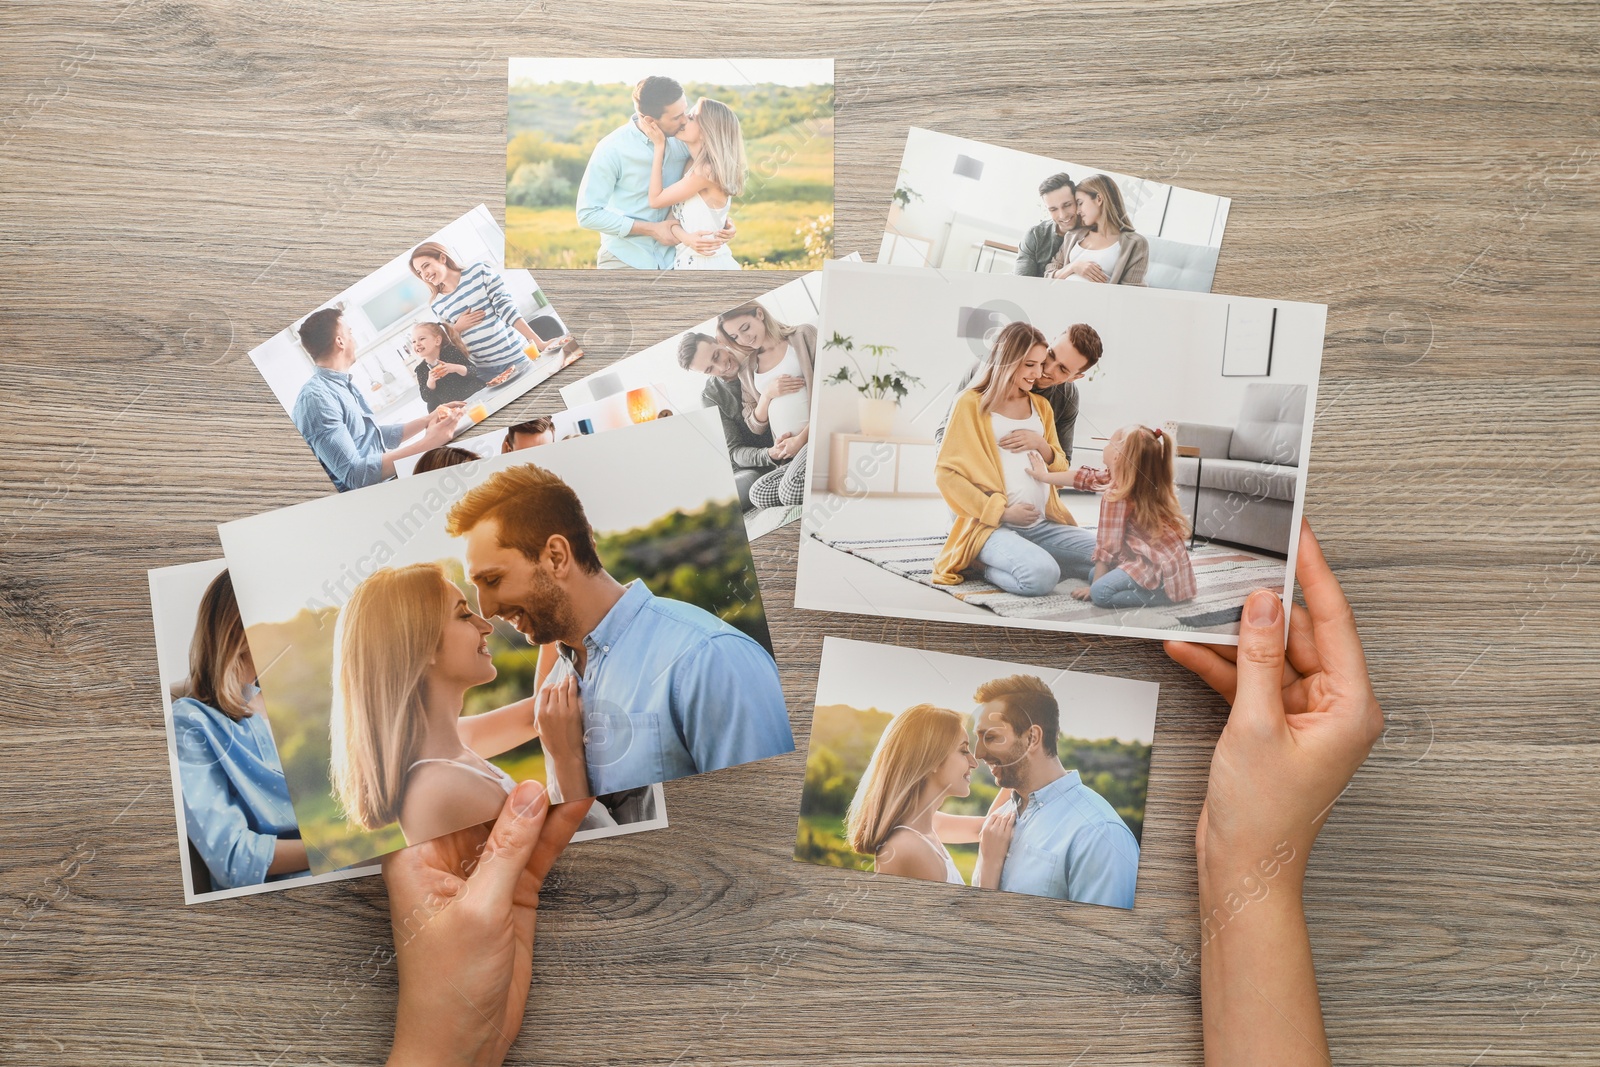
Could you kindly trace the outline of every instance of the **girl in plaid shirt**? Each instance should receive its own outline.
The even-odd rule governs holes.
[[[1072,596],[1103,608],[1125,608],[1182,602],[1196,596],[1196,581],[1185,542],[1190,528],[1178,502],[1173,473],[1175,442],[1161,430],[1136,424],[1114,432],[1103,451],[1110,482],[1102,496],[1090,585],[1072,590]],[[1037,459],[1030,463],[1030,475],[1048,484],[1082,488],[1073,484],[1075,472],[1051,473]]]

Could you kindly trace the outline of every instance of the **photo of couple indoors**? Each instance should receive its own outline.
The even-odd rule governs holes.
[[[578,190],[576,212],[579,225],[602,234],[596,266],[603,269],[742,270],[729,245],[737,233],[730,212],[734,199],[744,191],[749,170],[739,117],[725,104],[705,96],[689,102],[679,81],[661,75],[641,79],[633,89],[634,116],[595,145]]]
[[[894,716],[878,741],[844,818],[846,839],[855,852],[872,857],[875,872],[966,885],[947,844],[979,844],[972,886],[1127,908],[1133,905],[1139,855],[1139,841],[1111,804],[1063,763],[1057,751],[1061,709],[1054,691],[1037,675],[1017,674],[982,683],[972,695],[977,707],[970,715],[929,704],[915,705]],[[957,815],[940,810],[947,800],[971,794],[973,773],[982,763],[1000,788],[986,815]]]
[[[796,506],[802,503],[806,476],[817,337],[817,326],[807,323],[791,326],[781,322],[758,301],[749,301],[719,315],[714,336],[691,330],[680,337],[677,355],[679,367],[707,376],[702,401],[719,411],[742,505],[747,509]]]
[[[408,845],[493,819],[517,783],[489,760],[537,738],[543,748],[549,793],[555,803],[597,796],[583,829],[653,818],[654,783],[792,751],[793,743],[774,660],[759,643],[701,607],[655,595],[638,579],[623,585],[608,572],[597,553],[595,533],[574,490],[553,473],[530,464],[504,468],[471,489],[448,512],[447,533],[464,541],[465,575],[476,595],[476,608],[439,562],[383,567],[362,580],[339,613],[333,636],[332,776],[335,795],[349,820],[370,831],[397,823]],[[490,649],[491,618],[503,619],[540,650],[533,694],[490,711],[463,716],[467,691],[493,682],[498,672]]]

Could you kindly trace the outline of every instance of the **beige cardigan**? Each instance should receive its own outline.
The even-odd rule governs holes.
[[[1112,284],[1143,285],[1149,257],[1148,240],[1130,229],[1120,235],[1121,246],[1117,260],[1108,274],[1108,282]],[[1079,229],[1068,232],[1061,247],[1046,268],[1046,276],[1066,265],[1071,252],[1090,231]]]
[[[795,327],[787,340],[794,350],[802,368],[807,388],[813,390],[812,404],[815,403],[814,363],[816,354],[817,328],[811,324],[802,324]],[[739,371],[743,416],[751,431],[758,434],[769,431],[769,423],[755,419],[755,410],[759,400],[759,389],[755,386],[756,359],[752,357],[745,360]]]

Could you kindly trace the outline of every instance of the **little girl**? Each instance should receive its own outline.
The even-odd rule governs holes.
[[[1185,543],[1190,528],[1177,499],[1173,472],[1174,440],[1161,430],[1137,424],[1114,431],[1103,453],[1110,482],[1102,498],[1090,586],[1072,590],[1072,596],[1103,608],[1128,608],[1187,601],[1197,595],[1196,581]],[[1075,472],[1050,473],[1036,453],[1030,457],[1029,474],[1044,483],[1071,486]]]

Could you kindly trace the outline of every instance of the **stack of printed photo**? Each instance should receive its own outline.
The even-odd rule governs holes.
[[[579,841],[665,827],[664,783],[796,751],[750,542],[795,524],[796,609],[1235,645],[1243,599],[1263,586],[1291,596],[1326,315],[1325,306],[1211,293],[1231,200],[1092,166],[911,127],[873,263],[833,250],[833,62],[825,60],[532,59],[509,62],[504,232],[482,205],[430,233],[253,349],[250,356],[335,490],[312,501],[219,524],[220,558],[149,573],[185,895],[192,902],[369,874],[385,854],[494,819],[517,781],[539,779],[556,802],[590,800]],[[1133,909],[1159,699],[1155,682],[842,639],[824,633],[793,854],[805,863]],[[556,309],[531,270],[637,270],[687,304],[700,296],[678,270],[780,271],[775,286],[562,381],[559,407],[527,394],[583,357],[582,308]],[[496,429],[469,431],[521,400]]]

